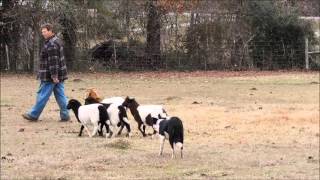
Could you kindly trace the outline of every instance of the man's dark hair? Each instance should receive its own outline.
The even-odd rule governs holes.
[[[44,23],[46,24],[41,25],[41,30],[45,28],[49,31],[50,31],[54,32],[53,25],[49,23]]]

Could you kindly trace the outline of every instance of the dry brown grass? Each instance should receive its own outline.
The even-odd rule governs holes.
[[[108,139],[97,137],[90,139],[85,132],[83,137],[76,136],[80,127],[72,114],[72,122],[64,123],[59,123],[58,107],[52,96],[41,117],[41,121],[34,123],[27,122],[21,118],[21,114],[27,110],[33,105],[38,84],[34,77],[29,75],[1,75],[1,179],[218,179],[319,179],[319,74],[294,72],[288,73],[272,73],[264,72],[260,73],[246,72],[227,73],[217,72],[197,73],[145,73],[79,74],[71,74],[70,78],[66,83],[66,92],[69,98],[83,99],[87,87],[95,87],[100,94],[106,96],[129,96],[134,97],[142,104],[164,104],[169,114],[179,116],[183,120],[185,129],[185,159],[170,159],[170,146],[166,142],[163,157],[157,157],[159,144],[157,139],[143,138],[137,129],[135,121],[130,117],[133,133],[132,138],[120,137],[113,139]]]

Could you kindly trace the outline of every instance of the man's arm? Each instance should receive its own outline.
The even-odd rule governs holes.
[[[49,69],[51,76],[51,77],[55,84],[59,82],[58,78],[59,64],[60,52],[58,46],[54,44],[50,45],[49,44],[48,51],[48,61]]]

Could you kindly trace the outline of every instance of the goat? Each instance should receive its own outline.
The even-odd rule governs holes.
[[[100,104],[81,105],[81,104],[78,100],[72,99],[68,101],[67,109],[72,109],[78,121],[81,125],[80,131],[78,136],[81,136],[82,134],[83,129],[85,128],[87,132],[90,137],[94,136],[97,132],[99,127],[99,124],[104,125],[106,126],[107,132],[108,134],[109,132],[109,126],[110,122],[108,113],[106,107]],[[91,124],[94,126],[92,134],[91,135],[88,129],[88,125],[92,125]]]
[[[112,124],[113,129],[120,126],[120,130],[118,130],[117,135],[120,135],[124,126],[126,127],[128,133],[127,136],[130,136],[131,129],[130,126],[125,108],[121,105],[115,104],[113,104],[99,103],[106,107],[108,115],[109,115],[111,126]],[[97,100],[91,97],[87,97],[85,100],[85,104],[98,103],[100,102],[96,101]],[[99,134],[102,135],[103,131],[103,125],[105,124],[101,124]]]
[[[126,97],[126,98],[122,105],[125,107],[129,108],[131,113],[135,120],[138,124],[138,128],[144,137],[146,136],[145,130],[146,126],[145,125],[153,126],[151,125],[153,124],[149,122],[154,121],[153,117],[154,118],[161,117],[161,118],[165,118],[167,115],[166,111],[164,110],[163,106],[159,105],[139,105],[137,101],[133,98]],[[156,133],[154,129],[154,134]]]

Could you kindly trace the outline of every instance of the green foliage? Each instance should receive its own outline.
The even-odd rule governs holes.
[[[229,32],[232,26],[230,24],[223,21],[217,21],[213,22],[207,22],[196,24],[191,27],[187,29],[186,38],[184,42],[184,46],[186,50],[189,57],[189,62],[191,66],[195,69],[207,69],[205,68],[214,69],[218,69],[225,68],[226,64],[220,61],[222,60],[224,55],[224,50],[229,48],[230,44],[227,42],[230,42],[232,37],[231,37]]]
[[[302,68],[304,65],[304,38],[307,37],[312,38],[312,32],[309,26],[299,21],[297,12],[295,9],[291,9],[289,14],[284,10],[275,6],[273,1],[249,1],[248,12],[250,12],[246,19],[250,26],[251,26],[254,37],[251,44],[252,53],[251,54],[255,66],[262,69],[295,68]]]

